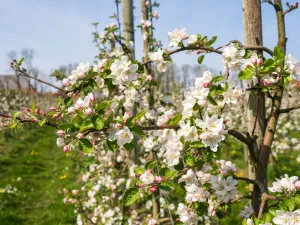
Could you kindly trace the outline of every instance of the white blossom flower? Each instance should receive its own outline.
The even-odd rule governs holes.
[[[140,176],[140,180],[146,185],[149,185],[153,183],[154,181],[154,177],[151,171],[145,171],[145,173]]]
[[[172,41],[170,43],[169,46],[174,47],[178,46],[179,44],[179,43],[188,38],[188,34],[186,33],[186,29],[184,28],[180,30],[176,29],[175,28],[172,32],[168,32],[169,39]]]
[[[198,38],[197,35],[190,35],[190,37],[188,39],[187,43],[191,45],[196,43]]]

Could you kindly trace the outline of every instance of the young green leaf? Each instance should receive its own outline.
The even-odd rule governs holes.
[[[89,154],[93,153],[94,149],[94,147],[92,143],[87,139],[80,139],[79,142],[79,147],[84,153]]]
[[[140,190],[137,188],[129,188],[125,193],[123,198],[123,202],[125,206],[129,206],[136,202],[139,199],[140,195]]]

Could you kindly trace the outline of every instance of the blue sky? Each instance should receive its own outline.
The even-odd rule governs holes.
[[[100,29],[113,20],[108,17],[116,12],[114,0],[0,0],[1,5],[0,10],[0,74],[11,73],[7,53],[12,50],[19,51],[24,48],[31,48],[35,50],[36,54],[33,62],[34,66],[40,68],[44,74],[49,74],[54,68],[71,63],[92,62],[97,51],[92,42],[93,22],[99,22]],[[243,40],[242,13],[241,0],[160,0],[161,5],[159,10],[161,17],[155,24],[155,35],[166,47],[168,43],[167,32],[177,28],[186,28],[189,34],[198,33],[209,36],[218,36],[216,47],[234,39]],[[288,52],[300,59],[299,29],[300,25],[300,11],[298,10],[287,15]],[[263,7],[263,19],[264,45],[268,47],[273,48],[277,40],[274,8],[265,3]],[[197,63],[196,56],[189,56],[183,52],[172,58],[180,65],[187,63],[193,65]],[[204,63],[210,67],[222,69],[219,56],[211,55],[205,58]],[[136,55],[139,60],[141,56],[141,39],[140,30],[136,28]],[[140,22],[139,0],[134,0],[135,6],[135,26]]]

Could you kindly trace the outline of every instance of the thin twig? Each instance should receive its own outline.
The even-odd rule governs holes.
[[[293,107],[284,109],[280,109],[279,112],[280,113],[288,113],[293,110],[300,109],[300,105]]]
[[[31,79],[33,79],[37,81],[45,84],[54,88],[63,92],[67,92],[61,88],[58,87],[45,81],[31,76],[24,71],[19,68],[16,68],[16,71],[19,72],[20,75],[23,76],[27,77]]]
[[[35,123],[36,125],[36,121],[35,121],[28,119],[23,119],[19,117],[16,117],[17,120],[21,123]],[[43,123],[46,125],[53,127],[58,128],[58,125],[47,121],[48,122]],[[1,113],[0,112],[0,117],[12,119],[12,116]]]

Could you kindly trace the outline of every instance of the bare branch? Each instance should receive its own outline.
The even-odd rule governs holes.
[[[300,109],[300,105],[293,107],[284,109],[280,109],[279,112],[280,113],[288,113],[293,110]]]
[[[45,81],[39,79],[31,76],[27,73],[19,68],[16,68],[16,71],[22,76],[29,77],[27,78],[33,79],[37,81],[45,84],[54,88],[63,92],[67,92],[61,88],[58,87]]]

